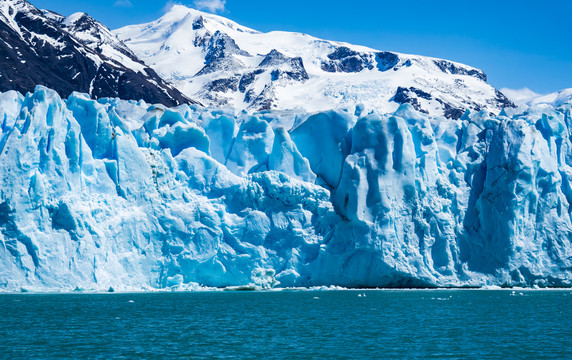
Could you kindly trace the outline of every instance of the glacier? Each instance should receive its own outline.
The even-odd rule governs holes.
[[[394,113],[365,112],[361,104],[352,109],[306,113],[300,110],[248,112],[228,109],[209,109],[196,105],[165,106],[109,98],[94,100],[78,92],[63,100],[54,90],[40,86],[24,96],[12,90],[0,95],[0,291],[40,291],[192,289],[202,287],[254,286],[259,288],[313,286],[388,287],[572,286],[572,101],[533,104],[525,109],[505,109],[496,117],[485,111],[466,111],[459,121],[425,114],[404,103]]]

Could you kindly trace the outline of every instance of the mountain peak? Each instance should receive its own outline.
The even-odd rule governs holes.
[[[174,4],[167,11],[157,22],[161,23],[176,22],[180,21],[189,15],[195,21],[202,26],[198,27],[196,30],[205,26],[205,24],[209,24],[209,30],[213,32],[220,30],[224,31],[227,30],[251,33],[258,33],[254,30],[241,25],[227,18],[217,15],[205,12],[179,4]]]
[[[1,0],[0,5],[0,51],[3,55],[0,61],[0,91],[14,90],[24,93],[31,91],[38,85],[44,85],[55,90],[63,97],[67,97],[74,91],[87,93],[93,97],[117,97],[128,100],[144,100],[151,103],[161,103],[171,106],[192,101],[169,85],[139,59],[106,27],[84,13],[76,13],[67,18],[51,11],[38,9],[25,0]]]
[[[81,12],[76,12],[69,16],[65,19],[64,23],[69,26],[75,24],[80,21],[84,21],[91,18],[87,13]]]
[[[263,33],[247,28],[221,16],[206,13],[180,5],[175,5],[159,19],[149,23],[124,27],[114,31],[138,56],[189,97],[197,98],[207,106],[225,106],[253,111],[267,109],[319,111],[328,109],[353,108],[356,103],[363,103],[367,109],[386,113],[395,111],[401,103],[408,103],[418,110],[426,113],[454,118],[459,117],[467,110],[486,111],[497,115],[504,106],[513,106],[486,82],[486,76],[482,71],[469,66],[446,60],[379,50],[340,42],[324,40],[303,34],[279,31]]]
[[[192,8],[181,4],[176,4],[175,2],[166,12],[166,14],[171,14],[190,13],[203,13],[200,11]]]

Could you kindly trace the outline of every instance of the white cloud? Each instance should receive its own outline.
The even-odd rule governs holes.
[[[204,10],[213,13],[220,13],[224,12],[226,3],[226,0],[195,0],[194,5],[200,10]]]
[[[167,1],[163,8],[163,12],[167,12],[170,11],[173,6],[178,5],[186,5],[179,1],[168,0],[170,1]]]
[[[123,7],[128,8],[133,6],[130,0],[116,0],[113,5],[115,7]]]
[[[518,105],[526,103],[532,100],[541,96],[541,94],[536,93],[528,88],[525,88],[519,89],[514,89],[504,88],[500,90],[508,98],[516,104]]]

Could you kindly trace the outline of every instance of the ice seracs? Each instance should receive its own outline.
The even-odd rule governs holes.
[[[572,181],[570,130],[572,105],[569,101],[555,108],[541,103],[512,116],[491,117],[486,111],[465,113],[460,121],[426,115],[406,103],[392,114],[333,111],[311,114],[296,111],[252,112],[206,109],[192,104],[173,108],[117,99],[94,99],[76,92],[65,101],[48,88],[40,87],[24,96],[13,91],[0,94],[0,290],[129,290],[239,286],[253,288],[308,286],[384,287],[467,286],[572,286],[572,227],[571,223]]]

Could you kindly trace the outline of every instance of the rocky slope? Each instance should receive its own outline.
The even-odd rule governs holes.
[[[160,103],[170,106],[194,102],[161,79],[155,72],[141,61],[118,39],[108,29],[85,14],[75,14],[67,18],[52,12],[40,10],[24,0],[1,0],[0,5],[0,71],[0,91],[14,90],[22,92],[33,91],[36,85],[44,85],[54,89],[62,96],[68,97],[74,90],[87,93],[94,97],[117,97],[136,100],[143,99],[151,103]]]

